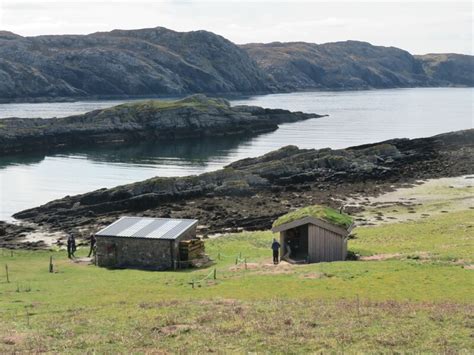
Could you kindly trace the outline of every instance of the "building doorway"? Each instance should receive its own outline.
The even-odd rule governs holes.
[[[282,235],[281,246],[282,244],[282,260],[285,260],[291,263],[307,263],[309,258],[308,253],[308,225],[301,226],[286,230]]]

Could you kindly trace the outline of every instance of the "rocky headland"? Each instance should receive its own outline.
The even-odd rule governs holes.
[[[105,109],[92,111],[85,114],[52,119],[10,118],[0,120],[0,155],[51,150],[60,150],[68,147],[85,146],[91,147],[109,144],[123,144],[139,141],[150,141],[197,137],[209,137],[239,135],[249,135],[276,130],[281,123],[298,121],[322,116],[315,114],[309,114],[278,109],[269,109],[253,106],[232,106],[225,99],[212,99],[202,95],[194,95],[178,101],[169,101],[151,100],[124,104]]]
[[[350,90],[378,88],[423,87],[450,86],[474,86],[474,57],[469,55],[451,54],[432,54],[415,56],[404,50],[394,47],[374,46],[367,42],[353,41],[337,42],[320,44],[301,42],[282,43],[278,42],[265,44],[261,43],[247,44],[241,46],[257,64],[271,79],[278,89],[292,91],[297,90],[324,89]]]
[[[85,235],[110,222],[121,215],[138,215],[160,217],[197,218],[200,222],[200,233],[204,235],[229,231],[267,229],[276,218],[294,208],[320,203],[338,208],[353,196],[373,196],[385,191],[423,179],[474,174],[474,129],[443,134],[427,138],[411,139],[398,139],[339,150],[325,149],[300,149],[295,146],[288,146],[256,158],[249,158],[235,162],[220,170],[195,176],[168,178],[157,177],[144,181],[108,189],[103,189],[80,195],[67,197],[50,202],[42,206],[17,213],[14,217],[52,231],[72,231]]]

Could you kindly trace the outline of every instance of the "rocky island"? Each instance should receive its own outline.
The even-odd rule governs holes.
[[[59,118],[44,119],[18,118],[8,118],[0,121],[0,155],[42,150],[57,150],[65,147],[82,146],[99,146],[107,144],[118,144],[148,140],[152,141],[159,140],[211,136],[248,135],[275,130],[281,123],[298,121],[323,116],[279,109],[269,109],[253,106],[231,106],[229,102],[223,99],[212,99],[202,95],[194,95],[181,100],[171,101],[150,100],[124,104],[105,109],[92,111],[85,114]]]
[[[398,139],[339,150],[325,149],[300,149],[295,146],[288,146],[256,158],[249,158],[234,162],[223,169],[195,176],[168,178],[159,177],[110,189],[103,189],[80,195],[67,197],[50,202],[42,206],[17,213],[15,218],[33,223],[51,231],[72,231],[85,235],[110,222],[118,216],[127,214],[160,217],[195,218],[200,220],[200,231],[203,235],[245,229],[249,230],[268,229],[277,217],[286,213],[289,209],[320,203],[338,208],[342,206],[349,197],[355,195],[372,196],[395,187],[422,179],[474,174],[474,129],[443,134],[434,137],[414,139]],[[6,233],[12,247],[14,235]]]

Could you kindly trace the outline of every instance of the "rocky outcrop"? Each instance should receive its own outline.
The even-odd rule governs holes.
[[[177,138],[236,135],[248,135],[275,130],[280,123],[298,121],[322,116],[315,114],[308,114],[278,109],[268,109],[252,106],[230,106],[229,102],[223,99],[210,99],[203,95],[196,95],[177,101],[164,101],[154,100],[124,104],[75,116],[47,119],[11,118],[0,120],[0,154],[7,154],[32,151],[62,149],[66,147],[86,145],[90,147],[108,144],[118,144],[148,140],[168,140]]]
[[[0,248],[17,249],[17,248],[26,249],[44,249],[46,246],[44,242],[40,241],[28,241],[25,237],[30,233],[34,231],[34,228],[26,226],[11,224],[1,221],[0,222]]]
[[[122,214],[145,215],[149,216],[199,218],[201,224],[206,225],[206,233],[227,230],[268,228],[276,217],[287,212],[289,208],[321,203],[338,207],[336,199],[345,199],[347,195],[359,192],[370,194],[398,183],[412,182],[417,179],[468,174],[474,173],[474,129],[419,139],[400,139],[339,150],[325,149],[300,149],[295,146],[288,146],[259,157],[240,160],[220,170],[195,176],[171,178],[157,178],[109,189],[103,189],[54,201],[42,206],[17,213],[14,217],[61,229],[88,226],[92,229]]]
[[[249,44],[241,46],[257,63],[262,70],[266,72],[280,89],[292,90],[311,89],[337,89],[341,90],[354,89],[441,86],[459,85],[466,86],[473,86],[474,57],[465,55],[448,55],[442,54],[436,55],[414,56],[404,50],[393,47],[374,46],[366,42],[352,41],[319,44],[299,42],[287,43]]]
[[[429,54],[423,55],[415,56],[422,64],[424,70],[431,79],[440,85],[447,85],[474,86],[474,56],[455,54]]]

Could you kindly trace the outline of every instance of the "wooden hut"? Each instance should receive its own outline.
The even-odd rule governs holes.
[[[330,208],[321,206],[310,206],[303,209],[292,212],[279,218],[274,224],[272,231],[275,233],[279,232],[281,249],[280,251],[281,259],[293,263],[310,263],[336,261],[345,260],[347,253],[347,240],[353,226],[351,218],[347,215]]]
[[[182,243],[196,239],[196,228],[198,221],[190,219],[129,217],[123,217],[95,234],[97,242],[96,248],[97,265],[102,267],[117,268],[136,268],[161,270],[179,267],[184,260],[188,260],[190,256],[185,246],[192,246],[192,252],[197,253],[198,246],[204,253],[204,244],[199,242]]]

